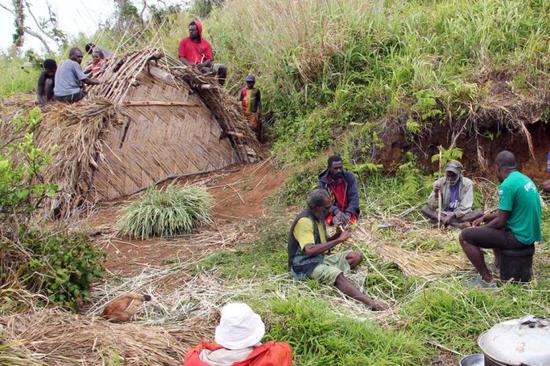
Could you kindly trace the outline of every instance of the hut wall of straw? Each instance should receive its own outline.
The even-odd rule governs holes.
[[[137,78],[135,83],[130,88],[121,108],[122,122],[105,137],[103,153],[105,161],[96,172],[94,189],[98,199],[112,199],[123,196],[170,176],[216,170],[237,162],[231,143],[209,109],[205,107],[201,100],[187,85],[170,83],[160,80],[144,70]],[[155,75],[168,77],[168,73],[157,68]]]

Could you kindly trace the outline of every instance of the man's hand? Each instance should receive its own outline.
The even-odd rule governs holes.
[[[337,240],[340,242],[338,243],[342,243],[349,239],[351,236],[351,232],[345,230],[341,232]]]
[[[478,227],[482,225],[484,221],[485,217],[486,216],[481,216],[483,217],[480,217],[476,219],[472,222],[472,226],[474,227]]]
[[[441,187],[439,183],[435,183],[433,187],[433,191],[436,196],[438,195],[441,189]]]
[[[333,215],[333,219],[332,221],[335,226],[345,225],[345,214],[341,211],[339,209],[335,209]]]
[[[442,216],[441,221],[444,226],[448,226],[451,222],[454,217],[454,214],[450,213],[442,213]]]

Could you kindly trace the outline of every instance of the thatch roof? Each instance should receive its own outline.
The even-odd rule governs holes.
[[[87,207],[100,200],[124,196],[175,175],[190,174],[219,169],[234,163],[248,163],[260,160],[260,147],[242,112],[239,104],[214,78],[206,76],[168,56],[159,49],[150,49],[132,53],[110,60],[99,85],[90,88],[87,98],[75,104],[53,103],[47,110],[36,134],[38,145],[44,147],[56,146],[52,161],[45,175],[47,180],[58,185],[61,191],[48,209],[63,217],[68,217],[78,208]]]

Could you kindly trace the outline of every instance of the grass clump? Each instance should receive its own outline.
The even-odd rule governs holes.
[[[190,233],[201,224],[211,222],[209,211],[212,205],[212,198],[205,187],[197,186],[178,187],[170,184],[163,192],[152,187],[148,189],[142,198],[126,207],[118,222],[119,234],[133,238],[147,239],[154,236],[165,237],[170,237]]]

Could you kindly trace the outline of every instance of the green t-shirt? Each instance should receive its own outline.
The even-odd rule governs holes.
[[[524,244],[529,245],[536,241],[540,241],[542,237],[541,232],[541,200],[536,187],[531,179],[518,171],[514,171],[502,182],[499,188],[499,210],[509,211],[510,215],[507,224],[507,228],[512,231],[517,240]]]

